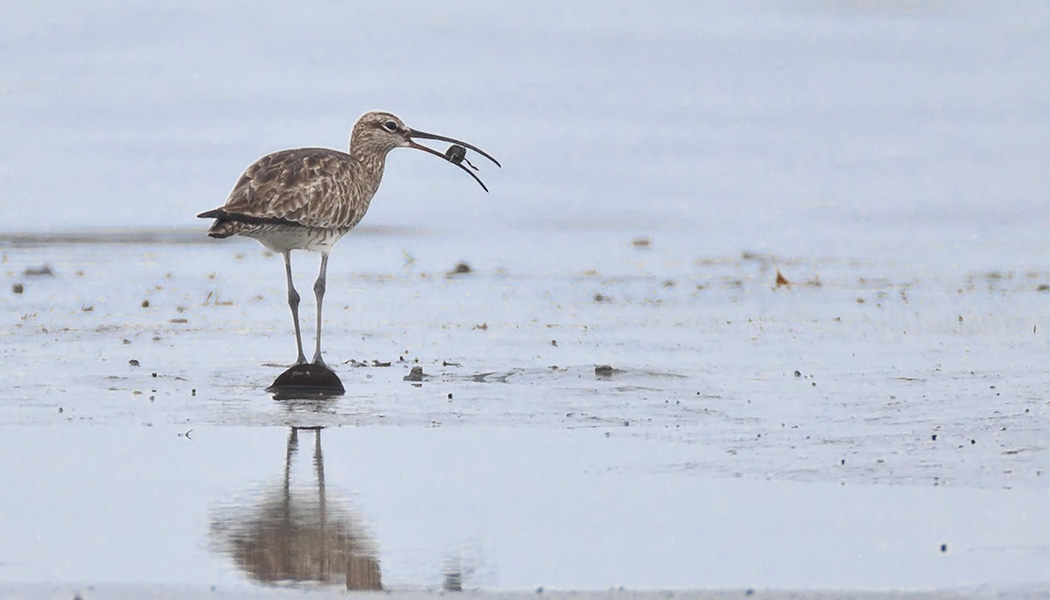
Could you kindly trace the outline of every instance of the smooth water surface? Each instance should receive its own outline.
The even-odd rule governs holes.
[[[338,539],[373,561],[388,589],[441,588],[447,569],[460,571],[464,587],[492,590],[546,588],[603,589],[623,585],[633,589],[767,586],[777,588],[918,588],[1041,581],[1050,547],[1050,517],[1045,490],[979,490],[936,487],[850,485],[697,478],[670,465],[704,453],[705,449],[614,434],[511,428],[335,428],[297,431],[290,451],[291,428],[195,427],[188,437],[174,428],[79,427],[13,429],[2,441],[3,455],[21,457],[2,466],[4,480],[23,482],[8,490],[1,555],[5,582],[123,582],[177,585],[204,582],[226,590],[264,579],[265,565],[238,554],[230,537],[266,546],[269,554],[281,552],[280,532],[296,537],[284,553],[308,561],[327,552],[336,560]],[[295,571],[305,584],[315,577],[342,588],[345,576],[323,576],[312,562]],[[322,537],[318,502],[325,502],[327,537]]]

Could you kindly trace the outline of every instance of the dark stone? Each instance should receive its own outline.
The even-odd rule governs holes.
[[[414,366],[411,370],[409,374],[403,377],[403,381],[419,382],[425,379],[426,375],[423,371],[422,367]]]
[[[345,388],[336,374],[325,365],[317,364],[296,364],[285,371],[275,379],[272,385],[266,388],[267,392],[274,393],[274,400],[299,399],[323,399],[344,394]]]
[[[55,274],[49,265],[46,264],[39,267],[32,267],[26,268],[23,272],[23,276],[34,277],[53,277]]]

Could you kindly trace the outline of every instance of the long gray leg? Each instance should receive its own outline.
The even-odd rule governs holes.
[[[317,317],[315,341],[316,341],[315,353],[313,359],[314,364],[324,365],[321,348],[322,308],[323,298],[326,288],[326,274],[328,257],[328,253],[322,253],[321,258],[319,274],[317,279],[314,284],[314,289],[316,301],[316,317]]]
[[[285,263],[286,271],[288,294],[288,302],[292,313],[298,354],[296,364],[302,364],[306,363],[305,355],[303,351],[298,308],[300,301],[300,296],[294,287],[290,259],[290,250],[283,253]]]

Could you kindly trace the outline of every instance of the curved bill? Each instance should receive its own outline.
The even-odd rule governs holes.
[[[500,163],[490,155],[477,147],[465,142],[452,138],[409,129],[409,137],[413,138],[429,139],[448,142],[459,145],[474,151],[483,156],[492,162],[498,167],[501,167]],[[454,164],[471,176],[488,193],[488,189],[478,176],[460,162],[451,161],[447,155],[417,143],[413,140],[409,139],[409,147],[430,153]]]

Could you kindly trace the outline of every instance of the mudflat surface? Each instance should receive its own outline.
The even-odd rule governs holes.
[[[2,352],[8,381],[5,408],[4,479],[21,482],[6,494],[6,571],[12,581],[139,581],[178,586],[204,582],[226,589],[267,581],[233,542],[284,523],[283,513],[311,523],[324,497],[327,517],[376,559],[387,589],[441,589],[450,571],[469,589],[748,589],[939,589],[983,585],[1012,587],[1042,583],[1048,535],[1045,373],[1032,358],[1046,352],[1046,335],[1033,315],[1047,297],[1045,272],[923,272],[892,261],[693,254],[672,229],[639,237],[619,232],[591,232],[521,231],[538,249],[524,260],[482,252],[496,240],[453,240],[428,232],[368,232],[345,239],[329,270],[325,352],[348,391],[329,401],[276,401],[263,390],[295,356],[280,259],[250,242],[145,245],[96,243],[9,247],[5,253],[6,287],[22,282],[23,293],[9,295]],[[27,267],[49,264],[53,276],[24,276]],[[308,290],[315,261],[297,260]],[[160,542],[164,561],[141,558]],[[423,368],[423,382],[404,381],[414,367]],[[471,264],[471,273],[452,274],[459,261]]]
[[[1040,596],[1050,555],[1048,354],[1050,134],[1050,15],[1035,2],[701,2],[304,4],[291,13],[286,5],[116,1],[103,6],[20,3],[0,25],[0,339],[0,597],[261,597],[378,588],[410,598],[453,590],[509,598],[535,594],[638,597]],[[463,139],[495,155],[505,168],[479,165],[490,195],[453,167],[423,153],[395,150],[368,215],[331,255],[324,315],[325,357],[342,379],[346,395],[325,401],[278,401],[264,391],[295,355],[280,259],[247,240],[209,241],[196,214],[221,205],[243,168],[267,152],[306,145],[344,148],[353,120],[370,108],[392,110],[414,128]],[[305,343],[312,346],[314,256],[296,254]]]

